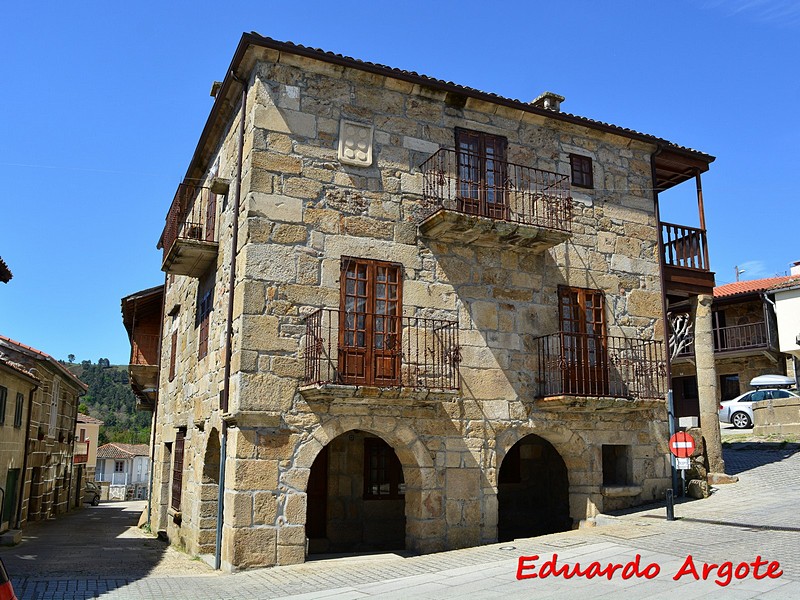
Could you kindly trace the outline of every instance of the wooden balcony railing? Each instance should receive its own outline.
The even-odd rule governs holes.
[[[458,327],[456,321],[420,317],[394,316],[370,313],[346,313],[337,309],[321,308],[306,317],[305,370],[304,385],[334,384],[445,390],[458,390],[458,364],[460,359],[458,339]]]
[[[709,264],[706,231],[702,229],[661,222],[661,238],[664,250],[664,262],[668,266],[705,271],[709,271]]]
[[[493,219],[567,232],[571,230],[572,206],[569,176],[448,149],[440,149],[420,166],[423,177],[423,197],[434,211],[440,208]]]
[[[603,336],[565,332],[554,334],[537,338],[539,397],[556,396],[610,397],[634,399],[660,399],[666,396],[666,368],[662,342],[650,340],[638,340],[621,337]]]
[[[131,342],[131,348],[130,365],[144,365],[149,366],[158,365],[159,334],[146,334],[134,332]]]
[[[717,328],[713,329],[714,351],[722,353],[747,350],[766,349],[770,347],[770,342],[765,321]],[[694,340],[692,336],[678,354],[677,357],[686,357],[694,355]]]
[[[89,446],[90,442],[89,440],[81,441],[76,440],[74,443],[73,452],[73,464],[80,464],[88,462]]]

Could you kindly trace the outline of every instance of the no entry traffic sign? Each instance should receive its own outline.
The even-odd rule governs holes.
[[[695,447],[695,443],[692,437],[688,434],[684,432],[677,432],[669,438],[669,447],[672,454],[679,458],[685,458],[689,457],[694,453]]]

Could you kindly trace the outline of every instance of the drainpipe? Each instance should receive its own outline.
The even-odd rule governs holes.
[[[162,296],[162,312],[159,331],[159,340],[158,357],[159,369],[158,376],[159,384],[154,406],[153,416],[151,420],[150,461],[150,469],[148,487],[147,510],[147,524],[152,534],[151,517],[151,511],[154,473],[155,467],[155,448],[158,408],[160,398],[161,356],[163,333],[163,327],[166,314],[165,310],[167,298],[166,298],[168,275],[165,274],[164,286]]]
[[[35,385],[29,392],[28,407],[28,413],[26,421],[26,429],[22,471],[22,480],[17,510],[16,529],[21,529],[22,513],[23,504],[25,497],[25,489],[27,478],[28,457],[29,453],[28,447],[30,440],[30,429],[32,417],[32,410],[34,395],[39,386]],[[33,482],[31,480],[31,488]]]
[[[665,270],[664,265],[665,255],[661,228],[660,213],[655,162],[656,157],[663,151],[663,146],[658,144],[656,150],[651,155],[651,174],[653,185],[653,194],[658,232],[659,266],[659,272],[662,288],[661,292],[664,334],[665,338],[666,374],[668,392],[667,399],[669,433],[670,437],[676,433],[676,422],[674,408],[674,398],[672,384],[671,357],[669,342],[670,323],[668,316],[668,306],[665,283]],[[672,455],[670,455],[672,490],[679,489],[678,476]]]
[[[230,73],[233,80],[237,82],[242,86],[241,99],[241,112],[238,142],[238,161],[235,179],[231,249],[230,254],[230,273],[225,346],[225,359],[223,389],[220,405],[220,410],[222,414],[218,492],[218,503],[214,570],[219,570],[221,566],[221,551],[224,507],[225,471],[227,453],[227,423],[225,419],[229,404],[232,348],[232,339],[233,335],[232,326],[234,307],[234,299],[236,276],[236,259],[238,243],[238,226],[240,206],[241,184],[243,165],[244,139],[244,126],[246,115],[246,104],[248,88],[247,83],[236,76],[232,69]]]

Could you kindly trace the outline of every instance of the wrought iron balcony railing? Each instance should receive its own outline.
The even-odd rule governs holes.
[[[666,393],[666,366],[661,341],[641,340],[618,337],[563,332],[537,338],[539,397],[558,396],[609,397],[633,399],[663,399]]]
[[[442,208],[453,211],[526,225],[567,232],[571,230],[572,206],[569,176],[449,149],[440,149],[421,165],[424,199],[436,209]]]
[[[216,255],[216,195],[209,188],[181,183],[177,190],[167,215],[166,222],[161,241],[164,253],[162,269],[170,273],[197,276],[194,265],[172,269],[175,262],[185,261],[186,257],[181,258],[180,242],[192,242],[196,245],[214,246],[212,257]],[[207,261],[205,257],[200,260],[200,268],[204,268]],[[188,258],[190,263],[195,263],[198,259],[193,255]]]
[[[436,390],[458,390],[458,364],[460,359],[457,322],[439,319],[366,313],[345,312],[336,309],[320,308],[306,317],[305,370],[304,385],[333,384],[412,388]]]

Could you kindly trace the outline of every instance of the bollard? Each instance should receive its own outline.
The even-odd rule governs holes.
[[[667,521],[675,521],[674,512],[674,502],[673,489],[666,489],[666,501]]]

